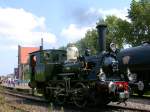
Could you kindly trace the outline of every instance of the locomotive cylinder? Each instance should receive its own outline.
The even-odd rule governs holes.
[[[106,50],[106,30],[107,26],[103,24],[101,24],[96,27],[97,28],[98,36],[99,45],[100,49],[99,47],[99,52],[107,51]]]

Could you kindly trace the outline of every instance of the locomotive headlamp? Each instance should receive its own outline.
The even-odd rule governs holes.
[[[124,87],[123,86],[122,84],[119,84],[119,87],[120,89]]]
[[[114,52],[116,52],[116,48],[117,50],[116,45],[115,43],[111,43],[110,45],[110,49]]]
[[[116,84],[115,83],[111,81],[108,86],[109,88],[109,92],[115,92],[116,88]]]

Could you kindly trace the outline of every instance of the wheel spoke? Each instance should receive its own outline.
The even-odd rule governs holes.
[[[55,91],[55,102],[60,105],[63,105],[65,101],[65,91],[63,83],[59,83],[61,84],[58,84],[56,88],[57,88]]]
[[[84,93],[85,86],[81,83],[82,84],[77,84],[75,87],[74,94],[73,95],[73,99],[74,103],[77,107],[81,108],[85,107],[85,106],[87,103],[87,101],[85,97],[85,91]]]

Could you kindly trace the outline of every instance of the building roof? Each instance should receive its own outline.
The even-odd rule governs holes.
[[[41,48],[37,47],[23,47],[19,46],[19,55],[18,53],[19,59],[19,63],[22,64],[27,64],[28,62],[29,53],[37,51]]]

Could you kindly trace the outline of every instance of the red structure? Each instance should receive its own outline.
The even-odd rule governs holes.
[[[26,74],[24,73],[29,71],[29,53],[36,51],[37,51],[41,48],[37,47],[21,47],[19,44],[18,49],[18,77],[16,78],[20,79],[24,79],[25,75]]]

